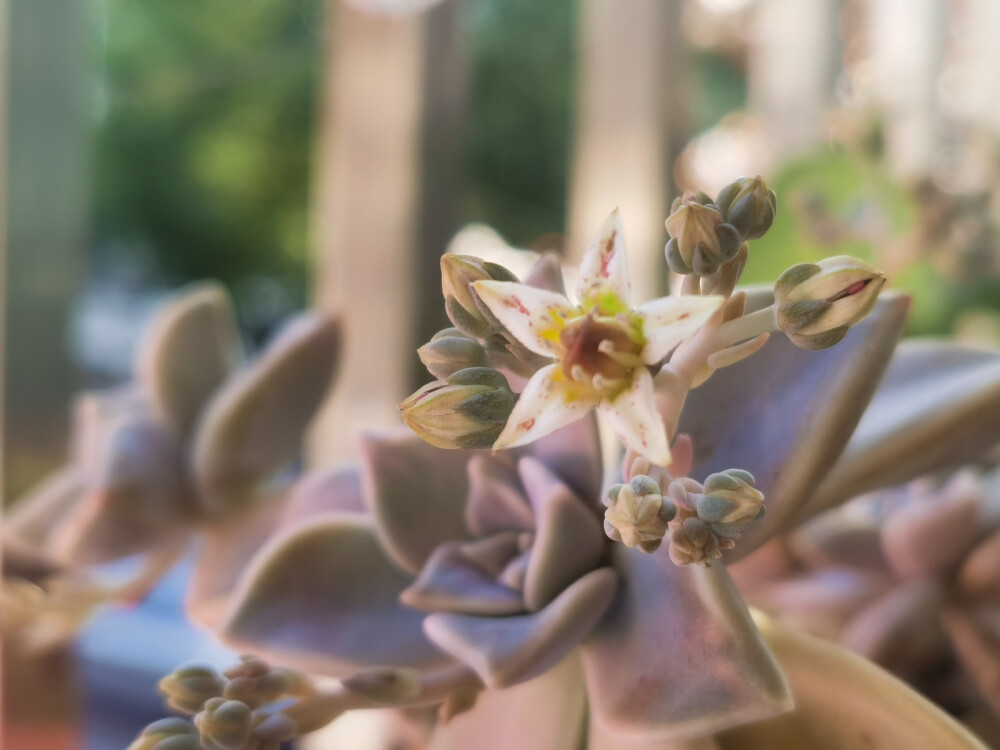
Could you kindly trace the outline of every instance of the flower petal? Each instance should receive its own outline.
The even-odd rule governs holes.
[[[471,458],[481,454],[464,450],[443,450],[430,445],[405,428],[382,433],[361,435],[363,498],[376,523],[376,532],[389,558],[403,570],[417,576],[432,552],[442,543],[466,539],[469,535],[465,520],[465,502],[469,486],[467,468]]]
[[[580,750],[585,726],[586,701],[579,658],[571,655],[538,677],[508,689],[483,691],[476,699],[474,709],[461,714],[444,723],[438,722],[429,746],[436,750],[509,750],[513,748],[555,750]]]
[[[582,418],[597,404],[597,399],[587,394],[578,393],[570,389],[557,364],[553,364],[540,369],[531,377],[517,401],[504,429],[493,444],[493,449],[497,450],[524,445]]]
[[[623,227],[618,209],[615,209],[600,227],[596,236],[586,250],[580,263],[577,290],[580,302],[585,306],[596,304],[610,297],[615,298],[626,310],[630,305],[630,285],[628,276]]]
[[[637,310],[644,320],[643,331],[646,341],[642,356],[645,363],[652,365],[661,361],[679,344],[698,330],[721,308],[725,298],[717,295],[700,296],[696,295],[670,296],[649,301],[640,306]]]
[[[627,447],[644,456],[657,465],[666,466],[671,463],[671,456],[665,427],[656,406],[652,375],[644,368],[639,368],[634,375],[631,386],[613,400],[604,400],[599,405],[599,411],[608,421]]]
[[[223,286],[213,282],[201,282],[179,292],[171,303],[156,317],[137,356],[135,367],[138,380],[143,383],[158,415],[183,433],[188,431],[211,394],[239,365],[244,356],[230,298]]]
[[[561,661],[598,621],[612,600],[617,584],[617,577],[610,568],[601,568],[582,577],[566,589],[544,609],[536,613],[497,618],[438,613],[428,616],[424,622],[425,632],[434,643],[475,670],[487,687],[498,689],[524,682],[543,673]]]
[[[426,640],[421,629],[423,614],[399,605],[398,596],[410,582],[384,555],[376,539],[371,521],[354,514],[344,514],[308,521],[285,531],[268,544],[243,578],[222,635],[226,643],[298,668],[335,676],[377,665],[422,668],[443,664],[448,660]]]
[[[818,352],[795,348],[784,336],[773,336],[757,355],[716,373],[706,384],[690,392],[677,429],[692,436],[695,460],[691,475],[697,479],[732,467],[749,471],[766,499],[766,514],[747,529],[734,549],[725,555],[729,562],[747,555],[767,539],[804,520],[797,515],[838,456],[874,392],[901,331],[909,299],[886,292],[867,319],[851,329],[838,345]]]
[[[838,646],[795,632],[755,612],[755,618],[768,644],[773,650],[793,687],[796,707],[794,711],[768,721],[745,725],[724,733],[717,738],[723,750],[772,750],[776,748],[822,748],[826,750],[854,750],[863,746],[875,750],[893,750],[897,748],[934,748],[938,750],[984,750],[984,746],[965,728],[934,705],[880,668]]]
[[[918,476],[965,464],[978,457],[1000,439],[1000,357],[997,353],[970,348],[955,343],[927,340],[910,340],[900,344],[874,397],[841,457],[801,513],[811,515],[850,497],[882,487],[903,483]]]
[[[556,356],[562,349],[559,336],[567,317],[574,313],[574,309],[567,298],[562,294],[518,283],[499,281],[476,281],[473,286],[479,298],[496,318],[519,342],[532,351],[544,356]]]
[[[743,722],[766,718],[790,709],[793,703],[785,679],[754,625],[745,605],[722,564],[680,567],[671,563],[665,547],[651,555],[616,544],[613,552],[622,581],[619,594],[608,613],[583,646],[584,662],[593,715],[606,731],[634,739],[667,739],[709,734]]]
[[[194,468],[201,494],[210,510],[218,512],[238,506],[251,498],[253,485],[268,477],[299,454],[305,430],[325,397],[333,379],[339,356],[340,330],[338,320],[313,313],[299,318],[282,330],[260,359],[241,374],[227,382],[209,404],[194,437]]]

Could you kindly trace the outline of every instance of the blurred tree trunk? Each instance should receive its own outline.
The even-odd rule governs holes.
[[[884,117],[886,150],[889,162],[895,173],[903,177],[917,177],[929,174],[937,147],[940,115],[937,99],[947,37],[949,32],[947,0],[872,0],[869,31],[871,67],[875,78],[873,82],[876,105]],[[989,74],[995,76],[997,71],[993,70]]]
[[[456,229],[459,162],[465,88],[464,57],[459,30],[459,2],[448,2],[424,15],[394,18],[364,14],[339,0],[327,0],[328,40],[315,205],[315,298],[319,308],[343,311],[346,343],[342,367],[334,398],[318,419],[311,446],[313,464],[326,465],[353,454],[358,428],[380,428],[400,423],[397,403],[412,391],[417,376],[415,347],[442,325],[438,258]]]
[[[69,399],[79,384],[69,354],[69,320],[72,302],[82,284],[87,210],[85,169],[87,137],[85,42],[87,4],[72,0],[10,0],[9,78],[8,125],[8,220],[5,225],[7,246],[7,277],[13,280],[7,297],[5,461],[4,487],[8,501],[65,459]]]
[[[568,259],[576,263],[603,220],[616,206],[620,208],[629,248],[629,264],[634,295],[640,301],[665,292],[668,278],[662,252],[667,236],[663,225],[672,199],[672,167],[685,131],[685,47],[682,33],[680,0],[579,0],[579,46],[575,146],[569,187]]]
[[[833,102],[834,86],[839,67],[838,13],[840,6],[839,0],[758,0],[753,19],[749,71],[749,109],[762,120],[779,161],[811,149],[827,137],[827,113]]]

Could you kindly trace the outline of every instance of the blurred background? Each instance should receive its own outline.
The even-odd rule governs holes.
[[[664,217],[682,189],[715,191],[736,177],[760,173],[778,193],[779,213],[771,233],[753,244],[745,282],[768,282],[793,263],[845,252],[872,260],[916,299],[908,331],[1000,344],[1000,4],[993,0],[418,0],[0,0],[7,21],[0,36],[0,157],[6,151],[6,192],[0,190],[0,246],[6,244],[3,494],[8,504],[64,460],[71,394],[128,380],[135,343],[165,294],[191,280],[214,277],[230,288],[247,341],[258,344],[294,310],[311,305],[347,311],[347,348],[338,393],[316,427],[310,458],[320,465],[350,457],[353,430],[396,423],[398,401],[426,379],[414,350],[445,324],[437,258],[448,248],[473,253],[506,245],[578,258],[591,234],[615,205],[622,209],[639,299],[667,290]],[[184,581],[182,568],[140,609],[102,615],[73,652],[56,656],[43,680],[46,702],[27,690],[7,691],[7,725],[65,719],[66,734],[33,747],[119,748],[160,710],[152,683],[181,659],[227,657],[182,624],[177,603]],[[57,690],[72,672],[89,690]]]

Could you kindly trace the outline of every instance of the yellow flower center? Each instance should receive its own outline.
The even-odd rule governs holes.
[[[559,341],[565,353],[561,360],[562,371],[566,378],[587,386],[604,396],[613,395],[626,387],[630,383],[635,368],[642,366],[641,353],[644,343],[639,321],[624,313],[614,316],[602,316],[592,312],[567,322],[559,335]]]

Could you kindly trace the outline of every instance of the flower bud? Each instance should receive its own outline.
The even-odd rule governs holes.
[[[505,281],[519,281],[515,275],[502,266],[471,256],[446,253],[441,257],[442,287],[448,317],[457,328],[467,335],[476,338],[483,338],[501,327],[481,302],[470,285],[476,281],[490,280]]]
[[[733,226],[744,239],[755,239],[764,235],[772,225],[776,212],[776,197],[774,191],[769,188],[760,176],[750,178],[741,178],[729,184],[719,192],[715,203],[727,223]]]
[[[472,367],[484,367],[488,365],[488,357],[482,345],[475,339],[465,335],[458,328],[448,328],[437,333],[429,342],[418,349],[418,355],[429,372],[436,378],[445,379],[460,370]]]
[[[719,550],[719,539],[699,517],[689,517],[672,529],[669,550],[669,555],[672,561],[678,565],[700,564],[709,565],[714,558],[722,556]]]
[[[471,449],[490,447],[501,432],[517,400],[503,375],[491,368],[475,367],[458,371],[445,380],[431,383],[418,390],[400,405],[404,421],[418,436],[435,446],[448,449],[456,448]]]
[[[250,707],[239,701],[220,698],[213,698],[206,703],[203,711],[195,717],[195,722],[204,744],[224,750],[242,750],[249,742],[253,726],[253,717]]]
[[[649,476],[639,475],[633,478],[630,483],[614,485],[609,491],[605,502],[606,506],[604,528],[608,536],[615,541],[619,541],[629,547],[640,547],[647,552],[653,552],[659,547],[666,532],[668,523],[676,516],[676,507],[661,495],[658,483]]]
[[[375,702],[390,705],[409,699],[419,694],[420,686],[416,670],[403,668],[377,667],[356,673],[342,680],[343,687]]]
[[[201,711],[203,706],[209,699],[221,696],[227,682],[210,666],[198,664],[190,664],[181,666],[159,681],[158,689],[166,698],[167,705],[174,710],[193,715]]]
[[[197,729],[188,721],[178,718],[166,718],[154,722],[146,727],[139,736],[128,746],[127,750],[202,750]]]
[[[753,475],[738,469],[730,469],[723,472],[710,475],[704,483],[704,495],[697,501],[697,515],[719,536],[730,538],[737,536],[748,524],[764,514],[764,495],[755,488]]]
[[[710,275],[736,256],[743,241],[738,231],[726,222],[721,212],[713,204],[700,202],[708,199],[704,194],[696,195],[685,193],[683,197],[676,199],[672,207],[671,215],[666,219],[666,227],[671,238],[666,245],[665,253],[668,264],[673,271],[680,274]]]
[[[806,349],[822,349],[833,345],[841,340],[849,328],[864,319],[871,311],[886,280],[880,271],[860,260],[847,256],[836,256],[822,260],[816,264],[799,264],[791,267],[781,274],[774,287],[778,324],[794,345]]]

